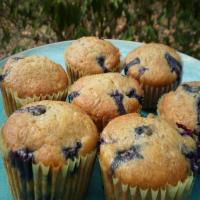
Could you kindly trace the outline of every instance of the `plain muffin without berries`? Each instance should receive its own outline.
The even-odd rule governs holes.
[[[67,68],[68,73],[71,78],[72,83],[82,76],[94,74],[98,74],[102,73],[119,71],[120,59],[120,54],[119,49],[114,46],[113,44],[108,41],[91,36],[89,37],[83,37],[79,39],[72,42],[72,43],[65,51],[64,57]]]
[[[174,91],[168,93],[163,96],[159,101],[158,108],[158,112],[159,116],[167,121],[173,125],[177,126],[178,128],[182,129],[182,134],[187,134],[192,136],[196,136],[200,137],[200,84],[199,80],[194,82],[186,82],[181,85]]]
[[[15,200],[38,199],[83,199],[91,173],[96,151],[96,146],[98,139],[98,133],[95,125],[88,115],[75,106],[61,101],[53,101],[47,100],[29,104],[15,111],[8,119],[1,131],[1,149],[12,193]]]
[[[156,199],[154,200],[163,199],[180,200],[187,199],[192,185],[193,176],[192,175],[193,163],[191,159],[197,155],[195,141],[189,136],[183,137],[177,130],[172,128],[169,124],[155,117],[151,117],[143,118],[136,114],[128,114],[114,119],[106,126],[101,135],[100,155],[99,156],[105,191],[106,196],[108,200],[114,200],[118,199],[122,200],[129,199]]]
[[[159,98],[165,93],[176,88],[179,84],[181,80],[182,74],[182,66],[181,59],[177,52],[174,49],[163,44],[153,43],[144,44],[137,48],[132,50],[125,59],[124,73],[129,76],[138,79],[144,90],[144,98],[143,109],[155,109]]]
[[[54,100],[64,100],[66,99],[68,83],[68,78],[66,73],[62,67],[44,56],[28,56],[26,57],[14,57],[8,60],[4,67],[0,77],[1,81],[1,88],[4,106],[5,111],[8,116],[17,109],[26,104],[31,102],[36,101],[47,99]]]
[[[142,97],[143,93],[137,81],[129,77],[123,76],[118,73],[105,73],[107,74],[102,74],[86,76],[81,78],[72,85],[69,89],[69,93],[68,98],[69,102],[78,106],[82,109],[89,115],[90,115],[93,120],[99,129],[101,131],[110,120],[120,115],[133,112],[138,112],[141,107]]]

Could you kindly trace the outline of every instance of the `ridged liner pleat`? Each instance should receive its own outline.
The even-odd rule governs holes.
[[[187,177],[184,181],[179,181],[176,186],[168,184],[163,188],[155,190],[150,188],[151,189],[145,189],[147,190],[137,187],[132,187],[126,184],[124,184],[117,178],[113,176],[108,176],[107,171],[101,170],[102,178],[104,186],[104,190],[106,197],[107,200],[188,200],[189,195],[193,184],[193,179],[194,179],[192,174]]]
[[[20,98],[17,93],[18,92],[13,92],[13,91],[2,84],[1,87],[2,96],[4,107],[5,112],[7,116],[9,116],[16,110],[29,103],[36,102],[34,101],[49,100],[58,100],[65,101],[66,99],[68,89],[62,90],[64,91],[59,91],[58,93],[54,93],[50,95],[28,97],[24,98]]]
[[[32,163],[31,168],[33,176],[31,180],[28,181],[20,176],[19,170],[11,165],[8,157],[4,157],[4,163],[8,178],[11,190],[14,200],[49,200],[66,200],[64,199],[76,200],[83,199],[91,176],[92,169],[96,154],[96,150],[85,156],[81,156],[74,160],[69,160],[64,166],[55,168],[47,167],[40,163],[36,164]],[[23,169],[29,173],[27,168],[24,163]]]
[[[172,90],[174,90],[178,87],[179,83],[179,81],[175,81],[174,83],[165,86],[159,87],[155,87],[143,84],[142,87],[144,91],[144,96],[143,109],[155,109],[157,106],[158,101],[161,96],[166,93]]]

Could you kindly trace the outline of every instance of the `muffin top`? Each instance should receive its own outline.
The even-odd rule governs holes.
[[[180,56],[177,54],[175,50],[165,45],[156,43],[148,43],[150,44],[145,44],[137,48],[132,50],[127,56],[125,60],[124,74],[129,75],[139,80],[141,83],[153,86],[161,86],[173,83],[176,80],[180,82],[182,73],[182,69],[181,60]]]
[[[36,163],[41,161],[44,165],[51,166],[59,166],[65,163],[69,159],[73,159],[79,155],[85,155],[95,149],[98,138],[96,127],[88,115],[75,106],[65,102],[45,100],[45,101],[35,102],[27,105],[16,111],[9,117],[2,129],[2,141],[8,151],[13,152],[19,156],[21,155],[25,157],[30,155]]]
[[[183,134],[192,134],[193,132],[199,134],[200,132],[200,82],[198,81],[194,81],[196,82],[192,82],[184,83],[175,90],[177,91],[172,91],[163,96],[159,101],[158,108],[158,112],[160,116],[169,122],[175,124],[180,128],[183,129]]]
[[[120,53],[118,48],[117,48],[109,42],[105,40],[100,39],[96,37],[83,37],[79,39],[74,41],[66,50],[64,55],[66,63],[74,67],[78,70],[79,70],[85,74],[94,74],[103,73],[111,71],[116,71],[118,70],[118,66],[120,63]]]
[[[113,176],[119,179],[122,183],[131,185],[132,186],[138,186],[144,189],[149,188],[157,189],[165,186],[168,184],[176,185],[178,181],[185,180],[190,173],[191,163],[190,165],[190,160],[196,153],[196,146],[194,140],[189,136],[181,136],[177,130],[172,128],[169,124],[154,117],[143,118],[136,114],[133,113],[122,116],[116,118],[109,123],[103,131],[101,136],[100,155],[100,163],[102,168],[109,176]]]
[[[2,84],[14,91],[17,92],[18,96],[22,98],[27,97],[31,97],[35,95],[37,96],[53,94],[66,89],[68,84],[68,80],[67,75],[63,68],[59,65],[53,62],[44,56],[29,56],[25,57],[17,57],[9,59],[5,65],[1,77]]]
[[[87,114],[89,114],[99,128],[106,125],[110,120],[117,116],[124,114],[138,111],[141,108],[142,92],[138,83],[136,80],[129,77],[123,76],[118,73],[108,73],[104,74],[100,74],[82,77],[72,85],[69,89],[69,96],[68,94],[69,101],[83,109]]]

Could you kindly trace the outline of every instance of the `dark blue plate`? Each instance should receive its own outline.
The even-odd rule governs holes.
[[[72,41],[67,41],[65,42],[55,43],[28,50],[20,53],[24,55],[44,55],[65,67],[64,63],[64,59],[63,57],[65,48],[70,45]],[[200,61],[196,59],[181,53],[181,55],[183,62],[183,81],[200,80]],[[103,190],[100,175],[98,163],[96,161],[90,184],[89,189],[87,193],[86,200],[104,200]],[[1,157],[0,158],[0,200],[12,200],[6,177]],[[140,45],[140,43],[126,41],[114,40],[109,40],[119,48],[122,54],[122,57],[126,56],[129,51],[136,47]],[[190,196],[190,200],[200,200],[200,177],[196,177],[195,183],[192,192]],[[0,116],[0,120],[1,126],[5,122],[6,118],[3,110],[2,99],[0,99],[0,109],[1,111]],[[3,66],[7,59],[5,59],[0,61],[0,66]]]

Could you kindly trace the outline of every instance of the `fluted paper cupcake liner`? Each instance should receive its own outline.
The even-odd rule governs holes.
[[[62,91],[57,92],[59,93],[54,93],[50,95],[45,95],[29,97],[24,98],[20,98],[17,93],[8,88],[2,84],[1,86],[1,90],[3,102],[5,112],[7,116],[9,116],[16,110],[29,103],[36,102],[34,101],[49,100],[59,100],[64,101],[66,100],[67,92],[68,90],[66,89]]]
[[[27,163],[24,161],[20,161],[16,159],[11,162],[9,158],[4,156],[4,163],[8,178],[9,183],[14,200],[48,200],[52,199],[57,200],[62,200],[66,199],[75,200],[83,199],[90,179],[93,165],[95,160],[96,150],[85,156],[81,156],[74,160],[69,160],[68,163],[60,167],[49,167],[45,166],[41,163],[36,164],[32,163]],[[13,161],[15,164],[15,166],[13,166]]]
[[[75,67],[72,66],[67,63],[66,62],[67,69],[66,67],[68,75],[70,79],[70,84],[72,84],[77,80],[83,76],[88,75],[83,72],[79,70],[76,70]]]
[[[106,197],[107,200],[188,200],[189,195],[193,184],[193,179],[194,179],[192,174],[187,177],[184,181],[179,181],[175,186],[169,184],[164,187],[160,189],[155,190],[153,189],[143,189],[139,187],[132,187],[126,184],[123,184],[119,179],[114,177],[115,176],[109,177],[108,174],[103,170],[101,170],[102,177],[104,186],[104,190]]]
[[[142,87],[144,92],[144,96],[143,109],[156,109],[159,98],[164,94],[172,90],[174,90],[178,87],[179,83],[179,81],[175,81],[174,83],[167,85],[159,87],[155,87],[143,84]]]

